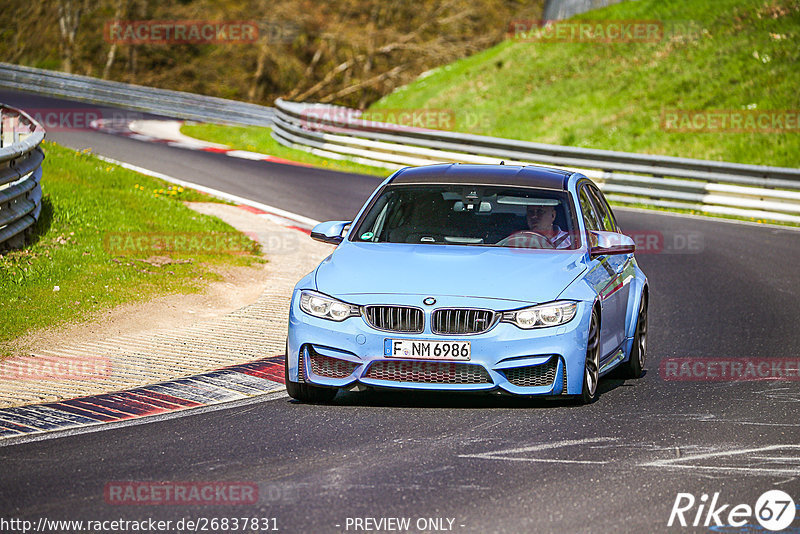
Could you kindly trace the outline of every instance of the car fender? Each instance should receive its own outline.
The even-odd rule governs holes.
[[[315,280],[318,267],[317,266],[314,270],[307,274],[302,278],[298,281],[294,288],[294,292],[304,289],[312,289],[316,290],[317,288]]]
[[[571,300],[588,302],[592,304],[600,300],[598,292],[595,289],[586,279],[586,275],[589,271],[585,268],[558,296],[555,300]]]

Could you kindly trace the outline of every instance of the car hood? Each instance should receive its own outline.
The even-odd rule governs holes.
[[[325,260],[317,267],[316,284],[319,291],[335,296],[366,294],[405,294],[463,296],[504,299],[529,303],[547,302],[556,299],[561,292],[585,270],[581,251],[549,251],[472,246],[365,243],[344,242]]]

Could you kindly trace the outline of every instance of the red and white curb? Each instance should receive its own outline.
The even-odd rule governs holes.
[[[168,146],[193,150],[223,154],[235,158],[307,167],[315,167],[312,165],[293,161],[261,153],[242,150],[232,149],[224,145],[204,141],[192,138],[180,133],[180,127],[184,121],[164,120],[142,120],[136,121],[105,119],[97,119],[90,122],[90,127],[99,131],[147,142],[164,144]]]
[[[119,392],[101,394],[42,404],[0,409],[0,445],[9,441],[14,442],[52,432],[75,430],[123,422],[250,399],[280,392],[284,389],[284,355],[279,355],[204,373]]]

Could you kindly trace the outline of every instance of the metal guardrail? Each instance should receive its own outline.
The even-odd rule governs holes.
[[[394,169],[409,165],[421,165],[442,162],[530,164],[541,164],[577,170],[593,179],[606,193],[609,199],[618,203],[698,210],[715,214],[800,223],[800,169],[762,166],[561,146],[444,131],[415,128],[361,120],[359,111],[330,105],[295,103],[277,99],[272,135],[279,143],[328,157],[349,159],[362,163]]]
[[[624,1],[625,0],[547,0],[543,12],[543,19],[549,21],[566,19],[578,14],[605,7]]]
[[[23,246],[27,235],[38,218],[41,210],[42,193],[40,185],[44,155],[40,147],[45,135],[45,129],[23,111],[0,105],[0,249],[17,248]]]
[[[255,104],[177,91],[153,88],[83,76],[21,66],[0,62],[0,88],[17,90],[55,97],[61,97],[104,105],[117,106],[122,108],[183,119],[222,123],[268,126],[272,123],[273,109]]]
[[[577,170],[594,179],[613,201],[624,204],[642,204],[670,208],[692,209],[710,213],[800,223],[800,169],[761,166],[560,146],[445,131],[412,128],[360,120],[360,111],[329,105],[293,103],[277,99],[275,108],[182,92],[151,88],[8,64],[0,62],[0,87],[109,105],[185,119],[235,124],[272,125],[274,138],[285,145],[335,158],[347,158],[358,162],[390,168],[439,162],[498,163],[501,159],[510,164],[543,164]],[[0,188],[8,169],[0,158]],[[0,207],[9,200],[7,191],[0,189]],[[9,238],[0,233],[0,244]],[[0,232],[5,230],[0,216]]]

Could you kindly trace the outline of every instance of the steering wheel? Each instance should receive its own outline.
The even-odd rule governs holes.
[[[554,249],[555,247],[545,235],[531,230],[522,230],[514,233],[496,243],[496,245],[517,248],[546,249]]]

